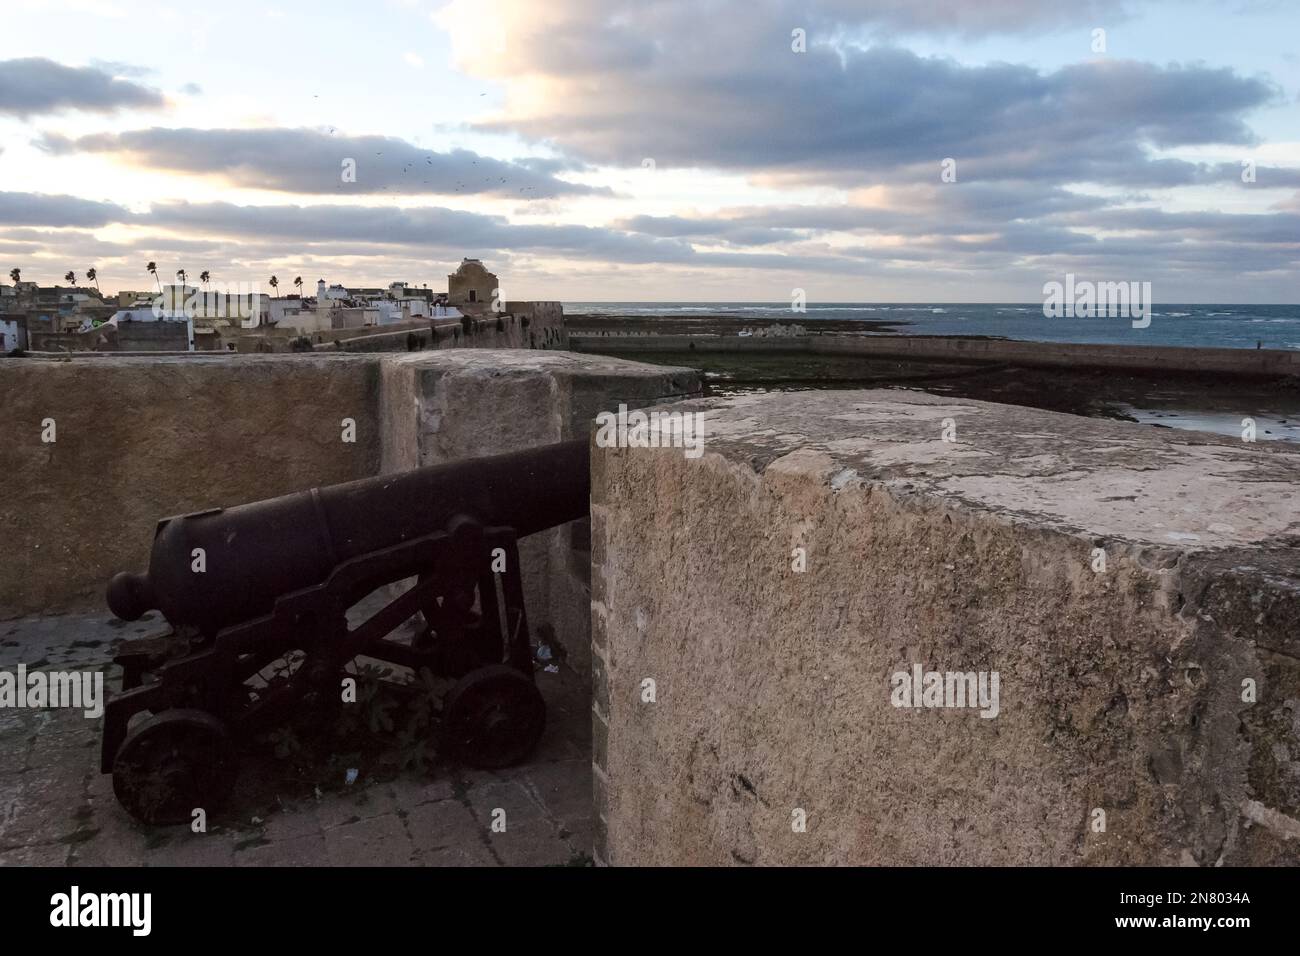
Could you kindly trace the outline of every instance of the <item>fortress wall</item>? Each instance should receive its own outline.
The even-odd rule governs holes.
[[[1297,864],[1300,856],[1300,450],[899,391],[806,391],[670,405],[705,414],[705,454],[692,460],[676,448],[593,448],[592,606],[597,856],[611,864]],[[914,664],[929,672],[999,675],[997,707],[894,706]]]
[[[385,404],[385,471],[459,460],[584,437],[597,413],[624,403],[635,408],[699,394],[699,377],[689,370],[540,350],[485,351],[461,349],[444,352],[389,357],[383,365],[388,387]],[[544,625],[564,650],[568,664],[581,673],[590,673],[589,523],[586,519],[530,536],[521,543],[526,601],[534,634]]]
[[[740,354],[789,352],[941,361],[1077,368],[1110,368],[1140,371],[1198,373],[1250,376],[1300,375],[1300,351],[1108,345],[1014,341],[1010,340],[892,335],[823,335],[771,338],[712,335],[609,335],[572,334],[572,346],[576,351],[607,354],[671,352],[698,352]]]
[[[352,356],[274,356],[134,357],[99,355],[84,358],[0,360],[0,471],[7,484],[0,519],[0,616],[8,617],[76,608],[102,608],[106,582],[117,570],[144,570],[157,520],[170,515],[250,501],[375,474],[379,461],[379,375],[374,362]],[[344,418],[356,421],[356,442],[342,441]],[[54,420],[54,442],[45,442],[45,420]]]
[[[338,342],[328,341],[313,346],[316,351],[379,352],[459,348],[566,350],[568,341],[561,304],[554,302],[509,302],[503,304],[503,312],[499,314],[475,315],[466,318],[436,319],[417,328],[404,323],[401,329],[371,331]]]
[[[640,405],[698,393],[699,379],[693,371],[546,350],[470,348],[407,354],[194,355],[141,358],[110,355],[0,360],[0,472],[8,481],[0,513],[0,617],[104,607],[103,590],[115,571],[145,569],[156,521],[166,516],[258,500],[326,484],[580,437],[598,411],[622,401]],[[531,624],[549,624],[579,670],[588,667],[587,521],[525,540]],[[55,442],[42,442],[42,421],[55,419]],[[342,419],[355,421],[355,442],[343,442]]]

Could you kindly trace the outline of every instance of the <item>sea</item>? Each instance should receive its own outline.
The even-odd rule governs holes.
[[[826,319],[860,319],[895,323],[898,327],[877,334],[950,335],[995,336],[1016,340],[1077,343],[1230,348],[1300,349],[1300,305],[1156,304],[1146,328],[1135,328],[1128,317],[1046,318],[1042,303],[1023,304],[893,303],[843,303],[807,304],[805,312],[793,312],[790,303],[716,302],[564,302],[566,314],[655,316],[692,315],[765,319],[782,319],[809,326]]]

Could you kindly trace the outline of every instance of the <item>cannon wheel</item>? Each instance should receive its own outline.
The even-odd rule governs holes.
[[[529,755],[537,744],[544,730],[546,717],[545,702],[531,678],[508,666],[497,664],[474,670],[458,681],[443,701],[443,746],[454,759],[479,769],[494,769],[517,764]]]
[[[150,717],[128,733],[115,758],[113,768],[113,787],[117,799],[132,816],[148,825],[163,825],[189,822],[195,809],[201,808],[210,812],[223,804],[233,788],[237,773],[237,754],[229,733],[221,721],[208,712],[194,709],[171,709]]]

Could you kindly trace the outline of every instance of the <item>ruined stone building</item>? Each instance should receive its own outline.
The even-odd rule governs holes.
[[[485,312],[489,310],[493,301],[499,297],[499,280],[495,274],[487,270],[479,259],[465,258],[455,272],[448,275],[448,305],[460,308],[463,312]]]

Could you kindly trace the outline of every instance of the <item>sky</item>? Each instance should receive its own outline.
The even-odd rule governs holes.
[[[484,259],[509,299],[715,301],[806,301],[1037,302],[1047,281],[1151,282],[1155,302],[1300,303],[1300,0],[444,0],[141,2],[134,0],[7,0],[0,57],[0,282],[16,266],[24,279],[51,285],[94,266],[103,290],[151,288],[150,260],[162,276],[209,271],[214,284],[282,280],[379,287],[396,280],[441,290],[462,256]]]

